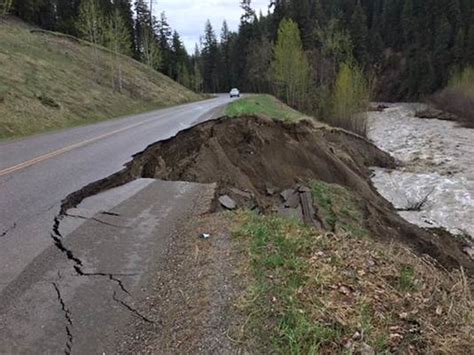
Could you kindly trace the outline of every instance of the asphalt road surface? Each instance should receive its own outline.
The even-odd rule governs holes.
[[[0,143],[0,292],[19,276],[25,268],[52,243],[50,235],[54,217],[59,212],[61,200],[71,193],[90,183],[108,176],[120,170],[127,161],[131,160],[131,156],[143,150],[151,143],[173,136],[178,132],[204,120],[209,119],[214,112],[230,101],[226,94],[214,99],[193,103],[128,117],[28,138]]]

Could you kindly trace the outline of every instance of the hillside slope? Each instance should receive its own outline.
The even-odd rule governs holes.
[[[0,138],[17,137],[59,128],[88,123],[119,116],[197,100],[201,97],[165,76],[136,61],[126,57],[119,57],[120,64],[123,74],[123,87],[121,91],[113,89],[113,77],[117,78],[118,71],[111,53],[104,49],[95,50],[93,46],[85,42],[58,34],[39,31],[15,19],[0,20]]]

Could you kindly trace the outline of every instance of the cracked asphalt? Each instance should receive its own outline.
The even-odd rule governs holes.
[[[0,143],[0,354],[33,353],[111,353],[128,318],[136,317],[151,327],[159,327],[160,322],[139,311],[134,305],[145,297],[148,274],[160,267],[160,258],[178,225],[198,213],[205,213],[210,206],[214,193],[214,185],[167,182],[143,179],[86,200],[73,210],[58,216],[63,198],[89,184],[117,172],[134,155],[152,143],[170,137],[200,121],[208,119],[228,101],[227,96],[144,114],[20,140]]]

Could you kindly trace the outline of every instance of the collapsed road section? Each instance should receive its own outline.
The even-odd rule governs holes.
[[[417,253],[430,255],[446,268],[464,267],[469,275],[474,271],[474,265],[464,252],[462,243],[441,231],[428,231],[410,224],[398,215],[392,205],[379,195],[370,181],[370,167],[394,168],[395,161],[368,141],[345,131],[324,126],[317,126],[310,122],[286,123],[253,117],[236,119],[223,118],[202,124],[182,132],[170,139],[153,144],[133,158],[122,171],[85,187],[64,199],[52,233],[54,245],[44,253],[13,283],[2,292],[0,339],[9,339],[0,350],[34,351],[77,353],[113,352],[130,316],[153,333],[166,332],[153,309],[140,307],[141,302],[149,296],[148,281],[163,263],[169,244],[179,236],[178,227],[194,216],[218,209],[218,197],[227,196],[238,207],[253,209],[258,213],[281,213],[282,208],[302,211],[304,219],[325,230],[337,232],[338,224],[322,224],[317,203],[307,197],[305,185],[314,179],[342,186],[353,192],[364,215],[365,226],[373,236],[387,241],[396,240],[410,245]],[[89,198],[136,180],[146,178],[147,185],[130,198],[111,209],[92,214],[84,213],[83,203]],[[72,218],[86,221],[68,236],[60,231],[61,225]]]
[[[426,230],[410,224],[397,214],[392,205],[379,195],[370,180],[371,172],[370,167],[395,168],[396,161],[367,140],[343,130],[314,124],[309,121],[287,123],[254,117],[229,119],[225,118],[204,123],[180,133],[175,137],[154,144],[138,155],[119,173],[90,185],[70,196],[63,206],[63,212],[78,204],[83,198],[140,177],[176,181],[207,183],[217,183],[218,195],[227,195],[238,202],[238,207],[255,208],[267,213],[278,209],[281,203],[280,192],[315,179],[340,185],[354,192],[358,197],[365,213],[366,224],[374,236],[387,240],[397,240],[408,244],[421,254],[428,254],[447,268],[462,266],[467,270],[473,271],[473,262],[463,251],[464,245],[462,241],[452,237],[444,230]]]

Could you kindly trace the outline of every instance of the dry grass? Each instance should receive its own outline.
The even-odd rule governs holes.
[[[259,216],[246,212],[240,212],[234,218],[235,236],[248,249],[248,258],[242,263],[251,280],[245,295],[239,304],[241,310],[249,319],[242,328],[241,341],[255,346],[248,350],[253,353],[270,352],[298,354],[303,353],[321,353],[325,354],[357,352],[368,346],[377,352],[466,354],[470,353],[474,342],[472,283],[461,270],[449,272],[438,267],[433,260],[418,257],[403,247],[394,244],[389,246],[365,237],[357,237],[350,233],[323,233],[300,225],[295,222],[269,216]]]
[[[99,49],[99,61],[98,66],[94,59],[94,50],[91,45],[70,37],[34,31],[28,26],[15,19],[0,20],[0,138],[23,136],[44,131],[88,123],[119,116],[200,99],[200,96],[186,89],[165,76],[128,57],[122,57],[121,62],[125,87],[122,92],[114,91],[112,83],[113,74],[111,53],[103,49]]]

